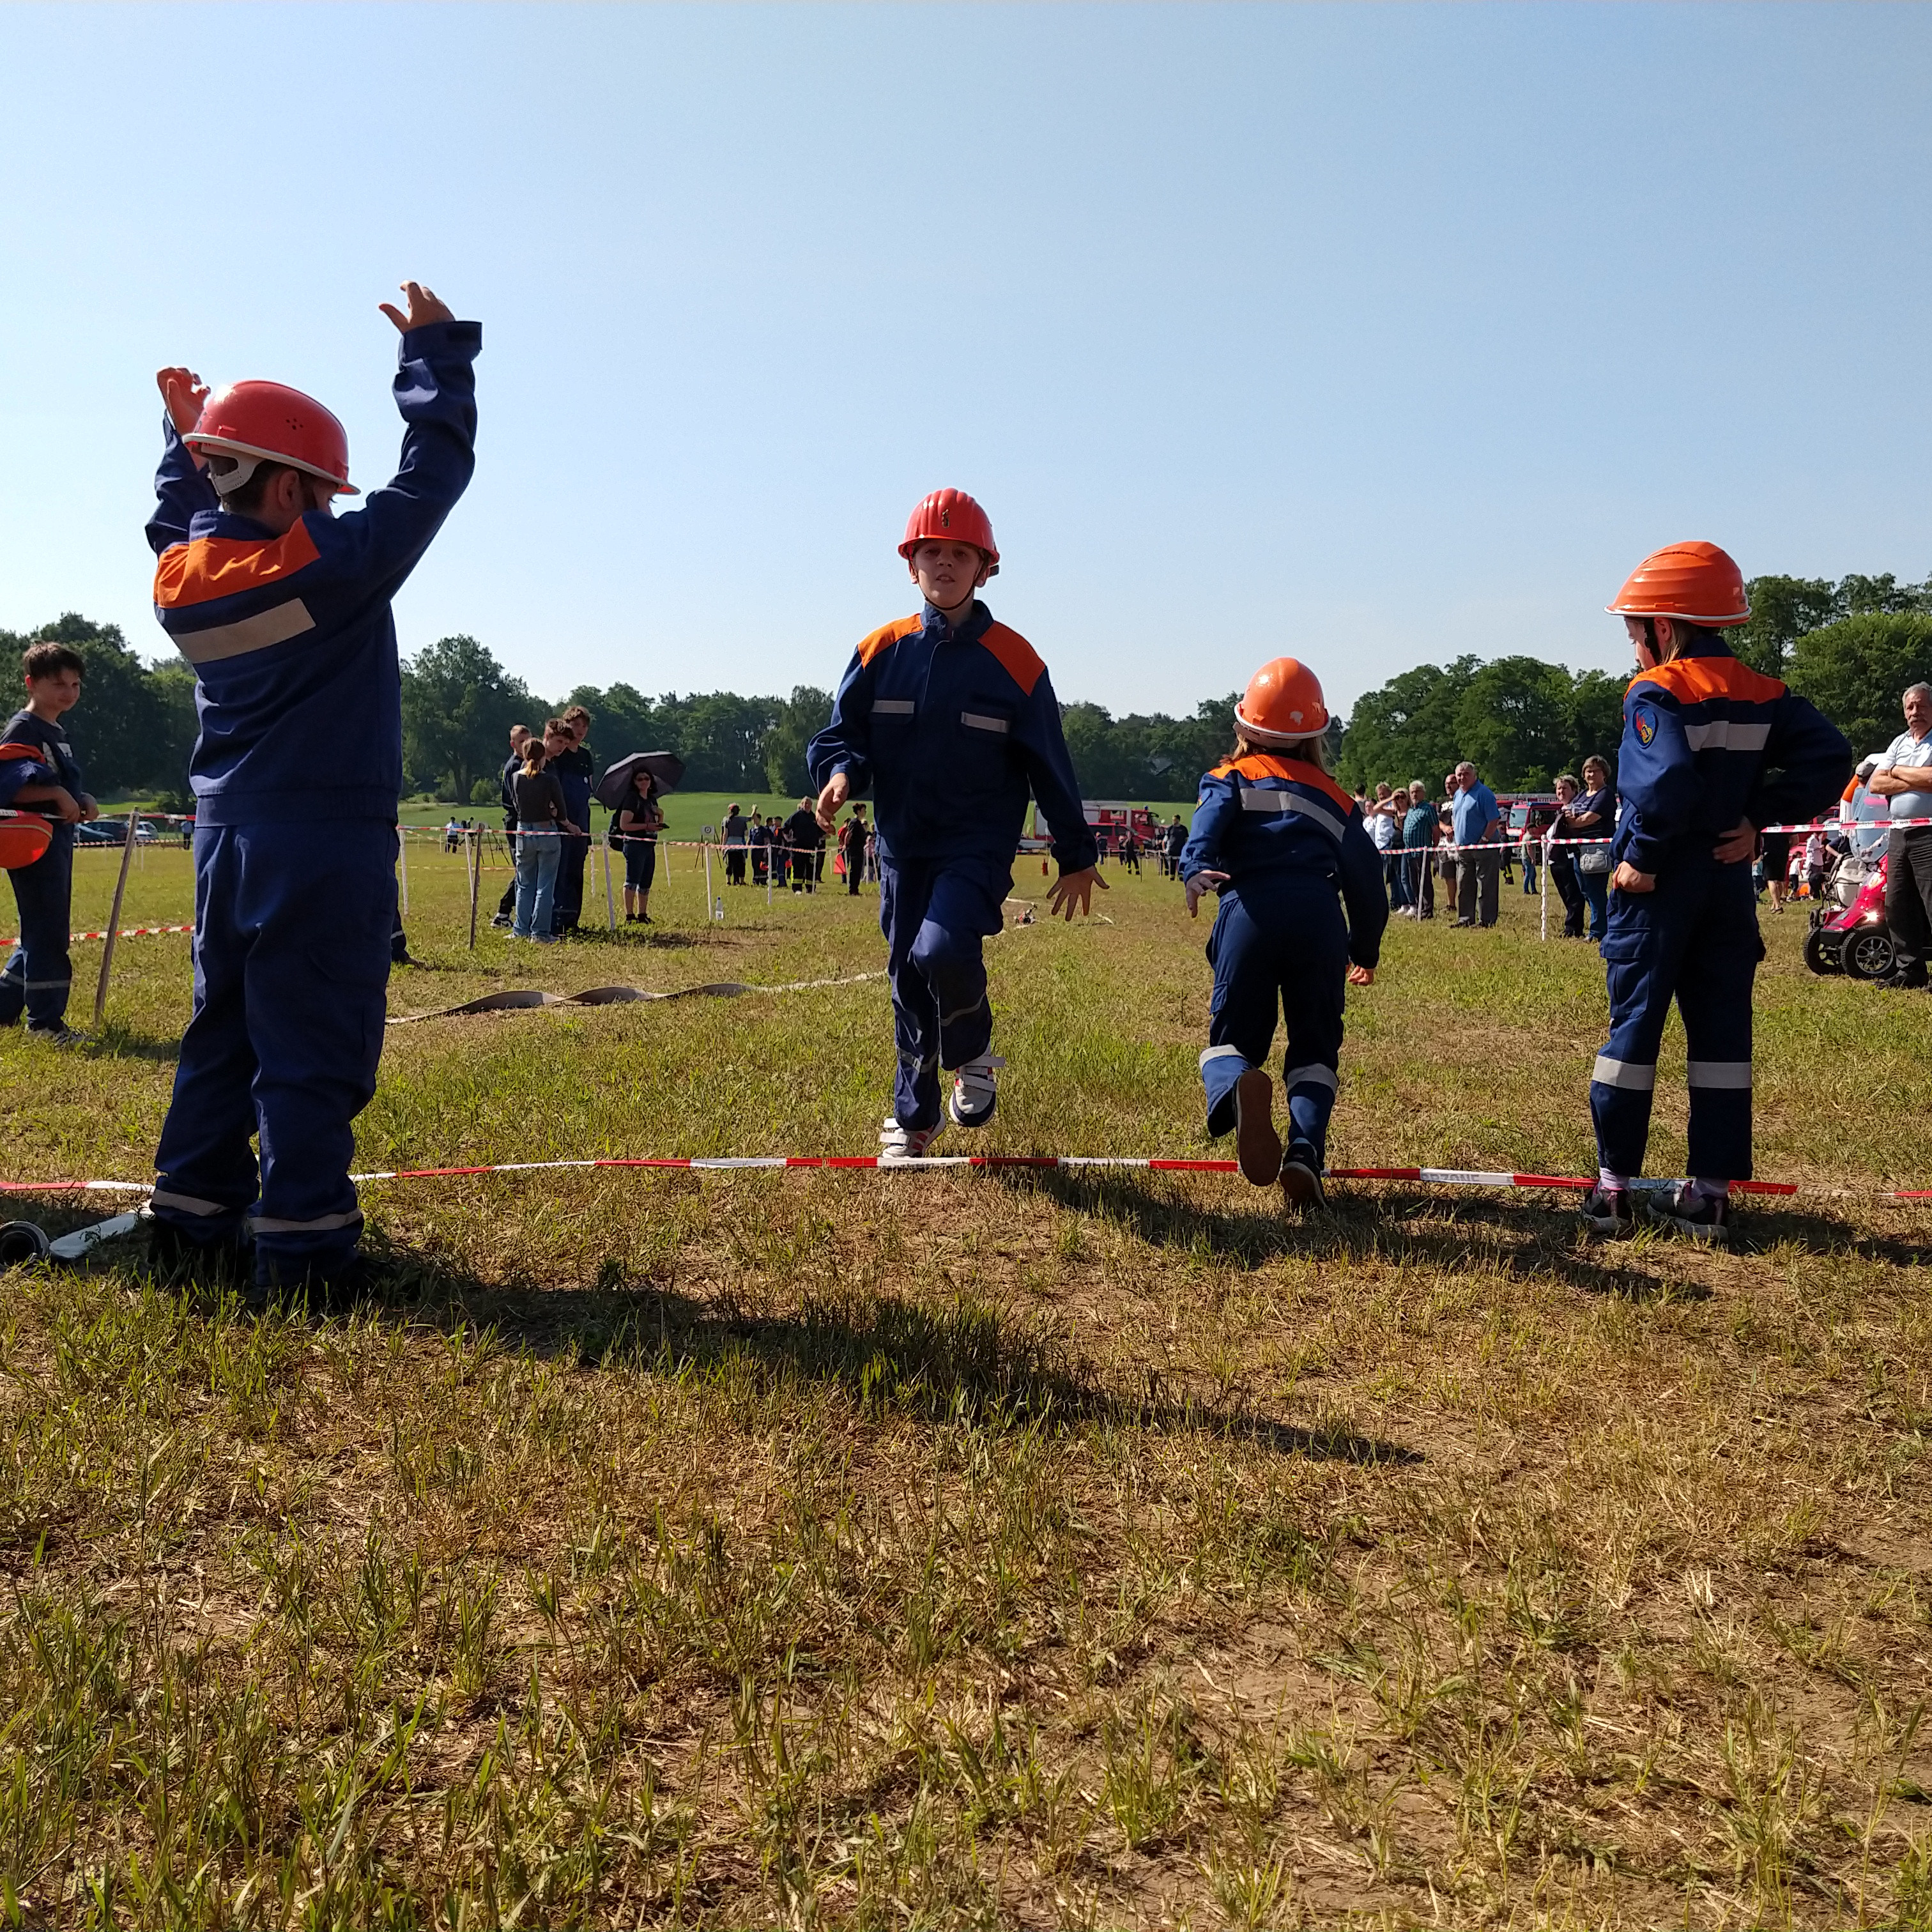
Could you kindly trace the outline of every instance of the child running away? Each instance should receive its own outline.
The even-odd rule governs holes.
[[[357,512],[336,519],[332,500],[353,493],[341,424],[312,398],[277,384],[245,381],[212,394],[184,368],[161,370],[165,444],[148,536],[159,557],[154,592],[158,617],[196,674],[200,731],[190,766],[196,804],[194,1000],[156,1160],[156,1258],[165,1264],[253,1238],[257,1287],[353,1292],[362,1216],[350,1175],[353,1120],[373,1095],[386,1017],[401,764],[399,664],[390,602],[464,491],[474,470],[474,360],[482,332],[412,281],[405,312],[381,305],[401,337],[394,395],[406,427],[399,473]]]
[[[1084,818],[1047,668],[1023,637],[995,620],[975,593],[999,568],[1000,556],[988,515],[970,496],[946,488],[932,494],[914,508],[898,550],[923,598],[922,611],[877,630],[860,644],[836,693],[831,721],[807,748],[818,825],[829,831],[848,799],[874,792],[883,932],[887,939],[898,1058],[894,1108],[880,1136],[884,1160],[922,1155],[943,1127],[940,1069],[955,1076],[945,1111],[960,1127],[981,1128],[994,1118],[1001,1059],[994,1056],[982,939],[999,932],[1030,788],[1047,818],[1060,872],[1048,903],[1066,917],[1090,911],[1097,848]]]
[[[1231,758],[1204,776],[1180,868],[1190,917],[1208,890],[1220,891],[1220,908],[1206,953],[1214,972],[1208,1046],[1200,1058],[1210,1136],[1234,1130],[1241,1173],[1258,1186],[1280,1183],[1288,1205],[1321,1206],[1328,1126],[1336,1095],[1346,983],[1372,984],[1388,914],[1381,860],[1354,800],[1323,768],[1323,742],[1330,718],[1316,675],[1293,658],[1279,658],[1256,671],[1235,712],[1236,740]],[[1287,1028],[1284,1071],[1291,1133],[1286,1156],[1274,1120],[1272,1086],[1264,1068],[1280,1010]]]

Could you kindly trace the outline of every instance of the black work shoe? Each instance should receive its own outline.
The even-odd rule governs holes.
[[[1582,1204],[1582,1219],[1586,1231],[1600,1238],[1621,1238],[1634,1234],[1636,1223],[1630,1196],[1628,1190],[1606,1188],[1600,1184],[1590,1190]]]
[[[1240,1170],[1244,1178],[1257,1186],[1272,1186],[1280,1176],[1283,1158],[1282,1143],[1272,1118],[1272,1083],[1267,1072],[1252,1068],[1239,1076],[1236,1085],[1236,1150]]]
[[[1644,1203],[1646,1218],[1691,1239],[1711,1245],[1728,1245],[1731,1234],[1728,1198],[1694,1191],[1687,1181],[1664,1193],[1654,1195]]]
[[[1291,1144],[1280,1169],[1280,1179],[1286,1205],[1299,1208],[1321,1208],[1326,1204],[1322,1176],[1322,1158],[1309,1143],[1298,1141]]]
[[[245,1289],[252,1276],[251,1249],[245,1226],[206,1243],[196,1242],[174,1223],[151,1217],[146,1222],[146,1269],[164,1285]]]

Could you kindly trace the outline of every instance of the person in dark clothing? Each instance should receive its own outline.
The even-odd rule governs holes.
[[[1548,861],[1550,880],[1564,908],[1562,937],[1583,938],[1587,901],[1576,872],[1577,848],[1553,842]],[[1574,773],[1561,773],[1556,781],[1557,813],[1552,830],[1558,842],[1572,836],[1564,817],[1580,794],[1580,783]]]
[[[818,824],[812,800],[807,798],[784,823],[782,832],[789,860],[791,890],[812,893],[822,860],[825,834]]]
[[[856,804],[839,834],[839,844],[843,860],[848,896],[857,896],[866,872],[868,830],[863,803]]]
[[[41,641],[29,646],[22,658],[28,704],[8,721],[0,750],[0,806],[34,812],[50,823],[51,841],[40,858],[8,872],[19,910],[20,940],[0,976],[0,1024],[12,1025],[25,1012],[28,1033],[59,1046],[80,1040],[64,1024],[72,973],[69,952],[74,824],[98,818],[98,806],[82,788],[81,772],[61,718],[80,699],[84,663],[78,652],[64,644]]]
[[[569,739],[568,748],[560,754],[549,754],[547,768],[562,789],[570,819],[578,831],[565,838],[559,865],[553,915],[553,931],[559,936],[578,930],[583,904],[584,868],[590,847],[590,807],[596,764],[586,743],[590,719],[589,712],[582,706],[572,706],[562,716],[561,722]]]
[[[526,740],[524,763],[512,785],[519,823],[516,858],[518,896],[514,936],[545,944],[555,943],[551,926],[552,898],[566,836],[576,828],[570,818],[561,784],[548,766],[553,747],[560,757],[572,746],[571,736],[554,719],[541,740],[533,736]]]
[[[1188,836],[1187,827],[1180,814],[1177,813],[1165,830],[1163,836],[1163,870],[1165,876],[1178,879],[1180,873],[1180,861]]]
[[[772,854],[772,839],[771,830],[762,814],[753,813],[747,838],[754,885],[765,884],[770,876]]]
[[[532,735],[527,725],[518,722],[509,728],[510,753],[500,774],[500,794],[504,813],[504,830],[507,840],[513,839],[518,825],[513,789],[514,778],[522,768],[524,748]],[[506,928],[511,926],[514,914],[517,886],[513,860],[510,879],[491,921],[493,926]]]
[[[746,884],[748,828],[739,805],[734,802],[729,805],[722,831],[727,883],[740,886]]]
[[[665,824],[663,812],[656,798],[656,782],[648,772],[639,771],[634,779],[634,789],[620,809],[616,830],[622,844],[625,865],[624,895],[626,922],[649,922],[648,898],[655,877],[658,838]]]

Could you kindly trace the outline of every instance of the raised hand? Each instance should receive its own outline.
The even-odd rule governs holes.
[[[409,305],[406,314],[388,302],[378,305],[400,333],[433,323],[454,321],[453,311],[427,287],[412,280],[400,285]]]
[[[210,391],[198,376],[184,367],[176,366],[163,368],[157,373],[157,382],[176,432],[182,435],[195,428]]]

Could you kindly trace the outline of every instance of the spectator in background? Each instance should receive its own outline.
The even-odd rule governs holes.
[[[1379,859],[1384,895],[1393,905],[1400,907],[1400,859],[1392,856],[1399,842],[1399,828],[1390,784],[1382,781],[1376,785],[1375,797],[1364,807],[1364,822]]]
[[[1141,875],[1140,848],[1138,839],[1130,823],[1122,832],[1120,838],[1120,856],[1124,873],[1131,872],[1136,876]]]
[[[1439,820],[1424,782],[1417,778],[1407,788],[1406,812],[1402,827],[1406,902],[1401,910],[1404,916],[1420,920],[1432,919],[1434,914],[1434,878],[1431,856],[1439,834]]]
[[[1180,857],[1186,842],[1187,828],[1180,814],[1177,812],[1164,832],[1164,873],[1170,878],[1178,878]]]
[[[1447,899],[1452,913],[1455,908],[1457,886],[1457,864],[1460,856],[1454,849],[1453,806],[1459,786],[1454,771],[1445,775],[1444,799],[1438,808],[1438,844],[1442,848],[1439,863]]]
[[[1587,902],[1576,873],[1575,849],[1552,842],[1548,856],[1549,878],[1564,909],[1562,937],[1583,938]],[[1556,811],[1551,829],[1555,841],[1569,837],[1565,816],[1580,794],[1580,784],[1576,776],[1564,772],[1556,781]]]
[[[1582,764],[1582,790],[1558,820],[1558,837],[1606,841],[1615,832],[1616,811],[1607,764],[1593,754]],[[1607,893],[1611,870],[1610,847],[1607,843],[1586,844],[1574,849],[1577,881],[1590,910],[1589,940],[1600,944],[1608,920]]]
[[[1492,845],[1501,836],[1503,823],[1494,794],[1480,779],[1473,765],[1464,760],[1452,774],[1457,788],[1452,804],[1452,824],[1456,844],[1464,848]],[[1456,926],[1492,927],[1498,919],[1501,850],[1459,852]]]
[[[571,823],[578,830],[564,839],[555,890],[553,930],[560,936],[578,930],[582,908],[584,867],[590,846],[590,805],[596,770],[594,759],[586,743],[591,716],[583,706],[568,706],[560,719],[567,740],[560,752],[546,748],[547,770],[562,788]]]
[[[727,883],[741,886],[745,885],[748,828],[738,803],[729,803],[722,830]]]
[[[792,892],[813,893],[823,858],[824,834],[818,824],[814,800],[808,796],[800,800],[799,808],[784,821],[782,829]]]
[[[868,830],[864,803],[855,803],[838,836],[848,896],[857,896],[866,874]]]
[[[553,746],[560,756],[573,742],[559,721],[551,720],[542,739],[526,740],[524,761],[513,786],[519,828],[516,849],[518,893],[513,933],[518,938],[549,945],[556,940],[551,928],[554,887],[562,856],[562,836],[573,829],[560,782],[548,767]]]
[[[1899,825],[1896,821],[1932,817],[1932,686],[1918,682],[1906,690],[1902,700],[1906,728],[1880,757],[1868,783],[1871,794],[1886,800],[1894,826],[1888,837],[1886,918],[1897,950],[1894,970],[1882,984],[1893,988],[1924,988],[1928,983],[1928,952],[1932,950],[1932,826]]]
[[[647,772],[640,770],[634,776],[632,790],[627,795],[618,813],[616,830],[622,843],[625,865],[624,896],[626,922],[652,923],[648,914],[648,898],[655,878],[658,838],[664,824],[664,814],[656,796],[656,780]]]
[[[512,725],[508,734],[511,751],[500,773],[500,796],[504,814],[504,831],[507,838],[512,838],[518,826],[513,788],[514,781],[522,769],[524,750],[532,734],[527,725],[520,723]],[[517,889],[513,843],[511,846],[512,860],[511,878],[491,922],[494,926],[508,928],[512,923]]]
[[[754,812],[747,835],[747,848],[750,856],[753,885],[766,884],[770,875],[772,855],[772,834],[764,814]]]

